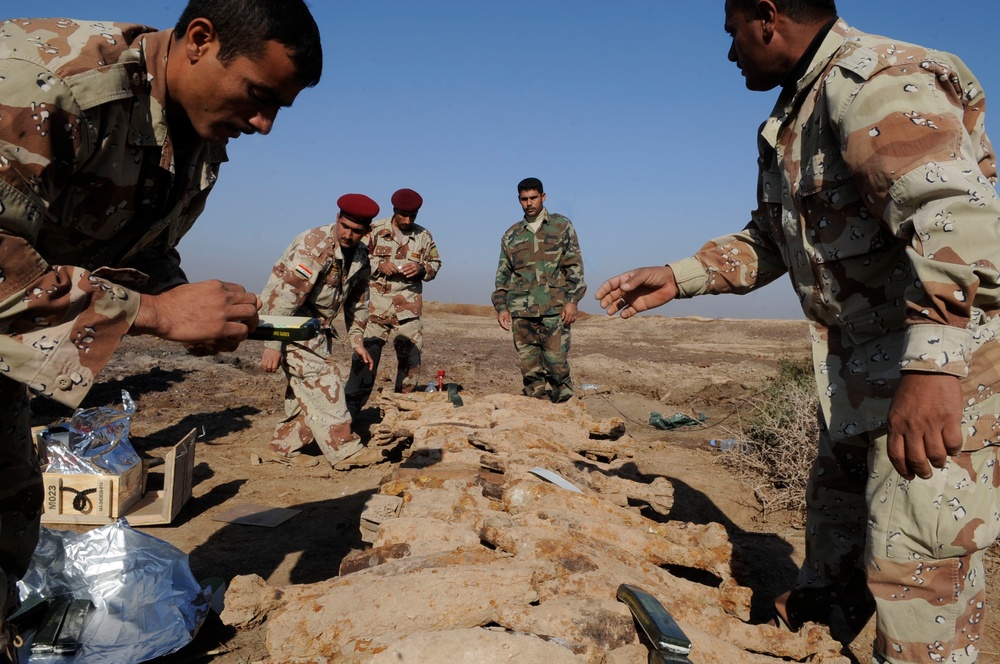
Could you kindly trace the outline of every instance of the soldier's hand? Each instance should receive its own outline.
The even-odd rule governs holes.
[[[501,327],[506,331],[511,331],[511,316],[509,311],[505,311],[498,313],[498,321]]]
[[[411,279],[419,276],[423,269],[421,264],[416,262],[409,262],[400,267],[400,272],[406,277]]]
[[[180,342],[205,352],[235,349],[259,323],[258,313],[261,303],[258,297],[238,284],[213,280],[177,286],[158,295],[142,295],[140,308],[129,334],[148,334],[168,340]]]
[[[564,324],[569,325],[575,322],[578,316],[578,308],[576,304],[570,303],[565,303],[561,312],[561,318]]]
[[[660,306],[675,298],[679,292],[671,267],[655,266],[635,269],[609,279],[602,284],[595,295],[601,307],[607,310],[608,316],[619,312],[623,319],[629,318],[640,312]]]
[[[400,270],[395,264],[387,260],[383,260],[385,261],[380,262],[377,269],[378,272],[385,276],[392,276],[400,272]]]
[[[261,365],[264,371],[272,373],[278,370],[282,363],[283,359],[283,353],[278,350],[266,347],[262,354]]]
[[[374,362],[369,352],[363,345],[353,347],[354,352],[365,365],[369,371],[374,370]]]
[[[899,385],[892,399],[888,415],[887,454],[893,466],[902,477],[909,480],[916,476],[926,480],[932,476],[932,468],[944,468],[948,455],[956,455],[961,451],[963,440],[961,429],[962,391],[958,377],[948,374],[912,372],[903,372]]]

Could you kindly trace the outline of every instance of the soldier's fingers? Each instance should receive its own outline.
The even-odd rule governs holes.
[[[906,479],[912,479],[913,475],[908,467],[906,456],[905,441],[902,435],[890,432],[887,439],[886,453],[893,467],[900,475]]]
[[[905,439],[906,455],[906,463],[911,475],[914,475],[922,479],[929,479],[932,475],[932,469],[927,456],[927,443],[923,436],[910,435]]]
[[[222,289],[234,293],[245,293],[246,289],[240,284],[235,283],[231,282],[220,282]]]
[[[936,468],[944,468],[948,457],[948,453],[942,436],[928,436],[924,444],[926,458],[930,465]]]

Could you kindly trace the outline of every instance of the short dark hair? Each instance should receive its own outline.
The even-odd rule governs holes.
[[[530,177],[524,179],[518,183],[517,188],[519,194],[524,191],[535,190],[540,194],[544,193],[542,182],[538,178]]]
[[[772,0],[780,13],[797,22],[811,22],[834,17],[837,13],[835,0]],[[731,0],[731,8],[743,11],[746,15],[751,15],[756,11],[757,0]]]
[[[226,65],[238,56],[257,57],[263,52],[266,41],[276,41],[290,50],[296,69],[296,79],[307,87],[313,87],[319,82],[322,70],[322,50],[318,28],[304,0],[189,0],[175,27],[175,39],[183,37],[193,19],[203,18],[212,22],[220,41],[219,60]]]

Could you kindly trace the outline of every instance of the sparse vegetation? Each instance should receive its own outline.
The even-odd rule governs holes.
[[[779,371],[764,390],[749,401],[750,411],[741,417],[732,435],[738,443],[719,459],[752,493],[760,506],[762,518],[775,511],[788,511],[793,519],[804,519],[806,485],[811,467],[816,455],[818,440],[817,410],[818,406],[811,362],[807,359],[781,358],[779,362]]]

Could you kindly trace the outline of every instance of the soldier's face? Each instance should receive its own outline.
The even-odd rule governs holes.
[[[337,221],[335,228],[337,242],[343,249],[352,249],[358,245],[363,237],[369,229],[368,226],[354,221],[346,217],[342,214],[338,214]]]
[[[296,78],[296,68],[286,47],[273,40],[266,42],[263,51],[255,57],[238,56],[224,64],[218,59],[219,43],[210,22],[197,19],[191,23],[182,43],[172,45],[172,49],[183,50],[180,56],[186,56],[189,64],[182,77],[172,81],[168,77],[168,85],[172,103],[179,104],[194,130],[202,139],[212,143],[224,143],[243,134],[269,134],[279,109],[290,106],[304,86]]]
[[[725,9],[726,16],[725,31],[731,36],[731,46],[727,58],[737,65],[745,78],[745,85],[749,90],[758,91],[771,90],[783,81],[785,73],[781,69],[781,60],[769,47],[769,43],[764,36],[764,20],[758,17],[756,10],[753,15],[732,6],[731,0],[726,0]]]
[[[417,212],[410,212],[399,210],[398,208],[394,208],[393,223],[400,231],[407,231],[412,227],[417,216]]]
[[[532,217],[540,213],[546,197],[545,193],[540,193],[536,190],[527,190],[519,193],[519,201],[525,214]]]

